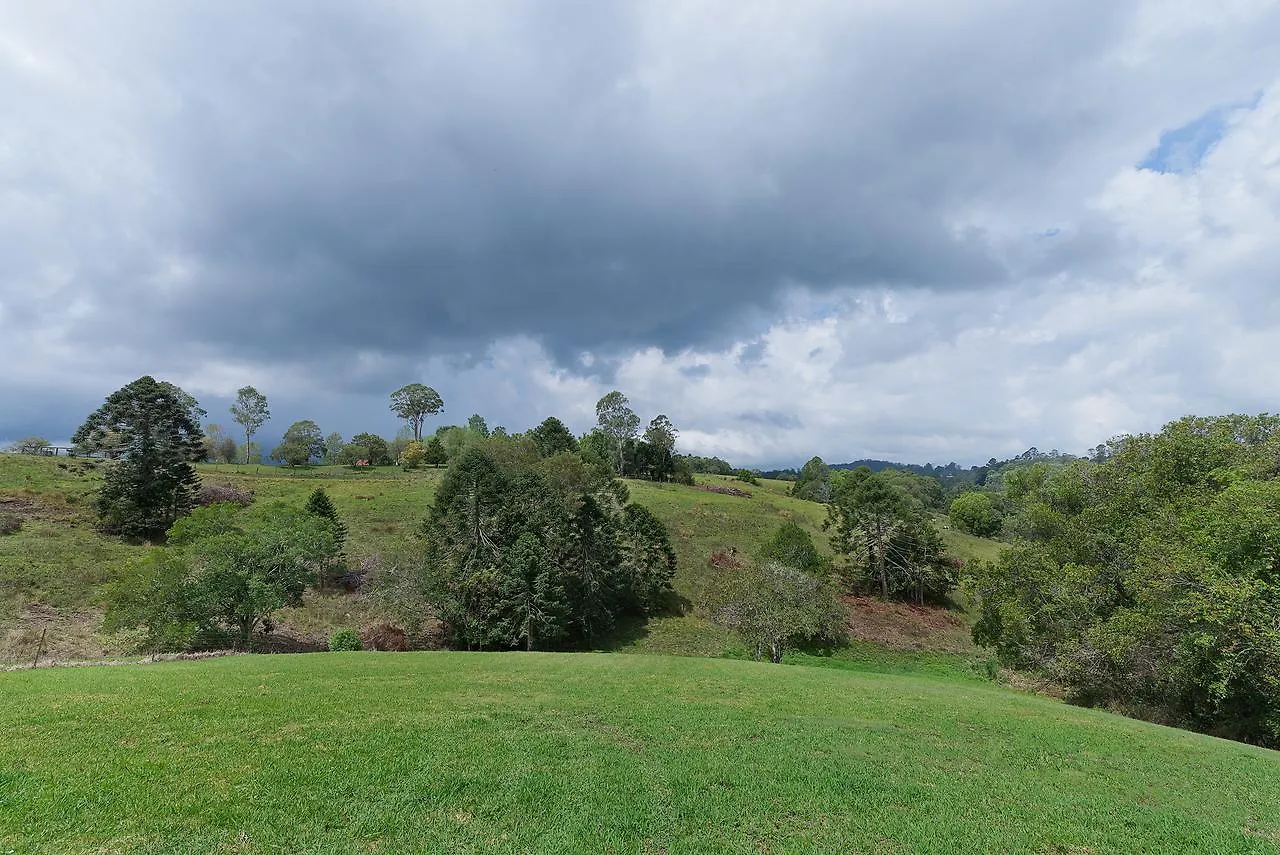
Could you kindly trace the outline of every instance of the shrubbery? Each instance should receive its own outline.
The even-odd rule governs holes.
[[[0,517],[0,536],[14,534],[18,532],[22,529],[22,521],[19,517],[9,514],[2,514]]]
[[[1018,504],[1010,525],[1021,537],[995,563],[976,568],[973,584],[978,616],[974,639],[995,648],[1006,664],[1041,671],[1070,689],[1076,700],[1280,748],[1280,417],[1230,417],[1188,418],[1172,423],[1159,434],[1128,437],[1112,444],[1104,463],[1077,461],[1055,471],[1027,469],[1016,481],[1006,479],[1007,496]]]
[[[344,628],[336,631],[329,638],[328,647],[331,652],[338,652],[361,651],[363,647],[360,637],[354,630]]]

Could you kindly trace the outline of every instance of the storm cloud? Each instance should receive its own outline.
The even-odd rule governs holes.
[[[1032,444],[1076,448],[1198,408],[1251,409],[1279,389],[1235,379],[1280,323],[1273,288],[1277,186],[1274,148],[1280,12],[1273,3],[1041,3],[653,2],[624,3],[1,3],[0,18],[0,438],[39,432],[64,438],[97,399],[143,372],[180,382],[217,414],[236,387],[252,382],[280,403],[277,419],[312,417],[340,431],[394,430],[384,396],[401,383],[425,379],[444,393],[453,421],[474,410],[518,430],[553,410],[585,429],[596,396],[617,384],[647,413],[671,414],[690,450],[731,454],[747,462],[790,462],[810,455],[974,459]],[[1092,372],[1088,384],[1063,376],[1071,366]]]

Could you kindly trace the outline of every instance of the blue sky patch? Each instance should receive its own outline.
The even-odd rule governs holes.
[[[1263,93],[1257,92],[1248,100],[1220,105],[1179,127],[1162,132],[1158,144],[1137,167],[1163,173],[1181,173],[1194,171],[1214,145],[1223,138],[1233,114],[1242,109],[1255,109]]]

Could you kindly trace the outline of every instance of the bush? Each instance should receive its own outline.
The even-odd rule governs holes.
[[[203,483],[196,493],[195,504],[201,507],[221,503],[228,503],[246,507],[254,501],[254,495],[250,492],[238,489],[228,484],[221,484]]]
[[[953,527],[959,530],[976,536],[989,537],[998,534],[1001,528],[1001,520],[990,497],[986,493],[970,492],[956,497],[952,502],[949,513],[949,518]]]
[[[0,516],[0,535],[9,535],[14,534],[20,531],[22,527],[22,520],[16,516],[6,514]]]
[[[332,634],[329,640],[329,649],[331,652],[354,651],[359,651],[363,649],[360,637],[354,630],[348,629],[339,629]]]

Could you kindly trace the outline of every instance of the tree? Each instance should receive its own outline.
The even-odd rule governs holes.
[[[11,446],[11,450],[21,453],[30,454],[42,454],[53,445],[45,437],[33,436],[18,441]]]
[[[610,441],[613,460],[616,474],[624,475],[624,453],[626,441],[635,437],[641,420],[628,406],[629,402],[626,396],[615,389],[602,397],[596,404],[598,426],[600,430]]]
[[[677,564],[676,555],[671,545],[666,527],[649,509],[634,503],[624,506],[621,536],[622,565],[629,577],[629,587],[633,597],[635,610],[647,615],[660,609],[664,600],[673,590],[672,584]]]
[[[400,388],[392,394],[390,408],[399,417],[407,421],[412,431],[413,440],[421,441],[423,425],[426,417],[435,415],[443,410],[444,401],[434,388],[418,383],[413,383]]]
[[[842,615],[832,592],[822,581],[799,570],[773,562],[763,562],[756,565],[723,568],[711,579],[703,605],[714,622],[736,632],[752,649],[756,660],[767,650],[772,663],[780,663],[787,648],[800,642],[837,635],[842,623]]]
[[[365,460],[371,466],[391,465],[392,461],[386,441],[380,436],[369,433],[362,433],[354,435],[344,452],[345,462],[353,464],[360,460]]]
[[[326,520],[331,529],[336,547],[340,550],[345,542],[347,534],[347,529],[326,491],[322,487],[318,487],[310,495],[304,509],[308,512]]]
[[[114,436],[121,460],[108,470],[95,502],[102,528],[110,533],[147,538],[159,536],[192,507],[199,479],[191,464],[204,456],[203,432],[193,417],[192,399],[172,384],[158,382],[147,375],[114,392],[77,430],[72,441],[79,447],[100,445],[107,436]]]
[[[249,454],[252,437],[263,424],[271,418],[267,398],[251,386],[247,386],[238,390],[236,402],[229,409],[235,421],[243,427],[245,432],[245,464],[249,463]]]
[[[237,444],[235,439],[227,434],[219,424],[208,424],[205,429],[205,454],[207,460],[217,463],[233,463],[237,458]]]
[[[490,434],[486,420],[479,414],[473,414],[468,418],[466,427],[472,434],[480,438],[487,438]]]
[[[763,562],[772,562],[804,571],[813,575],[821,575],[829,569],[830,561],[818,551],[809,533],[792,520],[783,523],[761,550],[759,558]]]
[[[950,504],[949,517],[951,524],[958,530],[980,537],[991,537],[1000,531],[1000,521],[990,495],[978,492],[968,492],[956,497]]]
[[[505,645],[532,651],[538,644],[555,641],[566,634],[569,607],[565,594],[563,572],[556,564],[546,545],[534,534],[526,531],[521,533],[504,559],[496,611],[503,616],[499,631]]]
[[[625,506],[625,488],[608,474],[602,476],[569,451],[542,459],[532,439],[494,438],[464,450],[452,460],[436,494],[423,529],[426,552],[420,573],[397,599],[407,603],[428,602],[454,644],[468,648],[521,647],[532,649],[559,640],[588,643],[609,630],[620,613],[643,615],[658,607],[669,588],[675,561],[665,526],[644,508]]]
[[[422,443],[415,440],[408,443],[400,454],[399,458],[402,465],[406,468],[411,469],[415,469],[422,464],[426,457],[426,451]]]
[[[307,465],[312,459],[323,457],[326,447],[324,437],[318,425],[313,420],[303,420],[294,423],[286,431],[281,443],[272,453],[272,458],[291,466]]]
[[[396,461],[400,460],[404,450],[410,443],[415,441],[413,437],[413,431],[408,427],[401,427],[398,431],[396,437],[388,443],[388,455],[392,461]]]
[[[332,465],[338,463],[343,450],[344,444],[341,434],[335,432],[328,435],[325,440],[324,459],[325,463]]]
[[[331,528],[326,522],[300,509],[279,505],[249,524],[243,512],[232,505],[210,505],[181,520],[169,531],[168,547],[152,551],[109,588],[105,626],[109,631],[140,626],[147,630],[144,645],[152,649],[188,649],[223,645],[229,633],[240,649],[252,649],[253,634],[281,607],[301,604],[303,592],[315,576],[314,568],[332,560],[337,553]]]
[[[647,461],[650,478],[657,481],[666,481],[671,479],[675,471],[675,451],[678,432],[669,418],[664,414],[658,414],[649,424],[643,436],[643,442],[648,448]]]
[[[433,436],[425,445],[422,462],[436,467],[438,467],[447,461],[447,455],[443,444],[439,436]]]
[[[578,441],[559,418],[550,416],[529,432],[529,436],[537,446],[539,454],[544,458],[553,456],[563,451],[578,452]]]
[[[830,499],[831,491],[829,480],[831,471],[820,457],[815,456],[805,463],[801,469],[792,488],[792,495],[798,498],[825,503]]]
[[[893,595],[910,597],[918,602],[929,596],[940,598],[955,584],[954,563],[943,553],[940,536],[922,508],[907,492],[882,473],[873,473],[865,466],[855,470],[838,473],[831,478],[831,496],[824,528],[833,532],[831,539],[833,550],[851,560],[852,567],[865,573],[878,584],[882,598],[887,600]]]
[[[1212,418],[1188,417],[1166,425],[1159,434],[1141,434],[1110,442],[1099,463],[1077,460],[1051,468],[1039,461],[1004,479],[1009,510],[1005,526],[1016,538],[996,561],[971,568],[976,641],[993,648],[1007,665],[1042,672],[1067,689],[1073,700],[1273,747],[1280,747],[1280,479],[1280,417],[1234,415]]]

